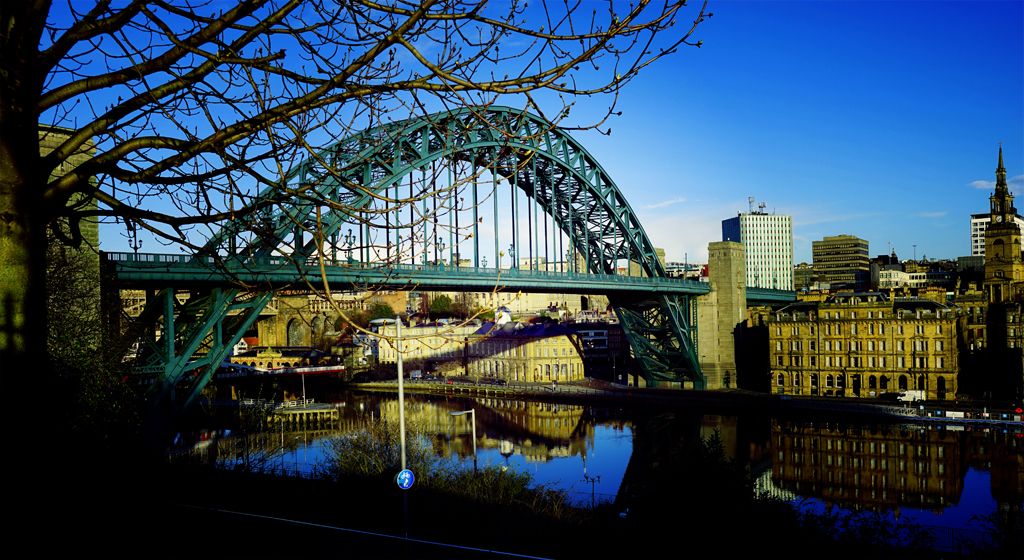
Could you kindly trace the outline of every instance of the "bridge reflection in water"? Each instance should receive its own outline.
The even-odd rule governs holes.
[[[413,396],[407,400],[406,421],[428,440],[436,456],[454,458],[471,469],[472,446],[468,417],[452,418],[451,412],[476,409],[479,464],[504,465],[531,473],[535,481],[568,491],[575,504],[589,505],[592,489],[599,502],[614,502],[621,512],[665,501],[667,492],[681,490],[679,508],[701,508],[700,499],[723,499],[735,490],[721,486],[730,481],[699,470],[709,468],[707,463],[693,462],[702,442],[713,436],[721,442],[719,461],[729,461],[752,474],[755,491],[786,500],[810,500],[829,507],[887,512],[925,524],[962,529],[973,515],[1019,518],[1024,492],[1024,434],[997,430],[954,431],[913,425],[786,421],[750,414],[716,415],[697,410],[686,411],[651,408],[612,408],[497,398],[442,399]],[[292,431],[275,426],[274,431],[247,435],[236,433],[199,444],[190,452],[201,460],[227,465],[246,463],[252,468],[310,475],[329,450],[328,439],[361,430],[380,418],[397,420],[397,400],[376,395],[344,394],[338,402],[341,417],[335,425]]]

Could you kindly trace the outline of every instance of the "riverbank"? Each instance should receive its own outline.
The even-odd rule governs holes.
[[[1024,417],[1012,410],[995,410],[982,406],[953,402],[901,403],[897,404],[849,398],[776,395],[738,389],[703,391],[630,387],[589,379],[578,383],[549,384],[510,383],[506,385],[466,383],[447,383],[443,380],[412,380],[404,383],[404,390],[411,394],[427,394],[460,397],[507,398],[525,398],[558,402],[620,406],[650,404],[706,408],[724,412],[739,411],[786,415],[799,414],[823,414],[958,426],[987,426],[1024,430]],[[350,384],[350,388],[364,392],[397,393],[397,381],[376,381]]]

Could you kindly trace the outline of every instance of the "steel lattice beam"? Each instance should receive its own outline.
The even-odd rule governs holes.
[[[294,168],[281,188],[268,188],[252,201],[257,212],[240,212],[241,218],[229,222],[206,244],[204,258],[214,259],[224,270],[255,270],[270,256],[284,254],[293,260],[296,283],[308,278],[307,265],[315,259],[320,239],[332,238],[348,223],[369,223],[368,213],[379,212],[378,200],[414,173],[425,173],[437,162],[472,162],[474,169],[486,169],[514,182],[565,236],[576,253],[585,256],[589,275],[614,276],[618,259],[637,263],[646,278],[664,278],[666,274],[654,247],[626,199],[603,167],[569,134],[533,114],[506,107],[477,107],[445,112],[371,128],[317,152]],[[693,380],[697,387],[703,384],[694,346],[691,295],[663,295],[641,299],[615,296],[613,303],[647,378],[661,380]],[[180,330],[163,350],[152,352],[150,366],[162,366],[164,379],[173,386],[197,363],[190,355],[203,344],[222,351],[227,343],[222,330],[224,318],[230,313],[250,313],[255,306],[241,310],[230,307],[241,292],[226,289],[188,307],[164,313],[166,323]],[[204,384],[219,355],[211,351],[199,383]]]

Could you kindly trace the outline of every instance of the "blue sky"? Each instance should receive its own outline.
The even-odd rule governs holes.
[[[573,133],[610,173],[640,217],[655,245],[666,249],[668,260],[704,261],[708,242],[721,240],[721,221],[747,209],[748,195],[766,203],[768,210],[794,216],[795,262],[810,261],[811,240],[846,232],[868,239],[872,255],[887,252],[890,241],[901,257],[951,258],[969,253],[969,214],[987,210],[998,146],[1002,141],[1011,185],[1024,192],[1024,0],[958,2],[888,1],[880,2],[711,0],[712,17],[696,32],[704,47],[686,48],[648,68],[622,92],[609,137],[592,131]],[[608,97],[581,99],[571,117],[584,124],[610,101]],[[106,250],[128,250],[120,229],[103,226],[101,236]],[[600,4],[584,1],[584,12]],[[152,241],[144,250],[161,250]]]
[[[580,133],[576,135],[608,170],[643,221],[655,244],[666,248],[669,260],[705,260],[707,243],[721,238],[720,221],[748,208],[747,196],[754,196],[771,210],[794,217],[795,260],[810,262],[811,240],[846,232],[868,239],[872,254],[886,253],[890,242],[902,258],[918,257],[951,258],[969,253],[969,214],[987,210],[999,142],[1003,144],[1009,178],[1024,175],[1024,2],[1017,0],[990,2],[716,1],[710,4],[714,15],[699,31],[702,49],[687,49],[651,68],[628,87],[619,101],[623,115],[611,122],[612,134]],[[1024,176],[1015,185],[1024,192]]]

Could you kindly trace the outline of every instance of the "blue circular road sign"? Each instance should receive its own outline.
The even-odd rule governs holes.
[[[408,469],[403,469],[405,470],[400,471],[396,477],[396,482],[400,489],[406,490],[410,488],[414,483],[415,477],[412,471]]]

